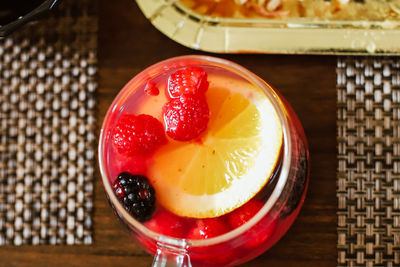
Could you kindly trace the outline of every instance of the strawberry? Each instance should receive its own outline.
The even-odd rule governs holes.
[[[187,228],[185,220],[165,210],[159,210],[153,215],[152,219],[145,224],[147,228],[151,230],[160,234],[169,236],[177,238],[184,238],[186,233],[185,230]]]
[[[268,242],[273,242],[271,238],[277,229],[278,224],[276,220],[271,220],[271,221],[268,225],[265,223],[261,223],[257,224],[246,233],[245,237],[247,240],[245,247],[248,249],[253,249],[262,245],[264,245]]]
[[[196,222],[195,226],[191,229],[187,236],[188,239],[206,239],[218,236],[223,234],[229,231],[229,228],[221,218],[208,218],[206,219],[200,219]]]
[[[155,96],[159,95],[159,90],[154,82],[150,81],[148,81],[145,86],[144,90],[147,95],[151,96]]]
[[[163,108],[164,118],[167,134],[173,139],[180,141],[188,141],[197,138],[207,127],[209,119],[209,109],[205,97],[200,97],[192,95],[182,95],[178,98],[172,99],[165,104]]]
[[[118,153],[129,156],[147,154],[152,152],[164,143],[166,142],[164,128],[161,122],[149,115],[142,114],[137,116],[130,114],[124,114],[118,120],[112,132],[112,144]]]
[[[167,88],[170,98],[177,98],[184,94],[200,95],[204,95],[208,88],[209,84],[207,80],[207,74],[203,68],[194,66],[190,66],[178,70],[171,75],[168,80],[168,84]]]
[[[248,231],[246,232],[245,237],[247,239],[245,247],[250,249],[255,248],[263,244],[271,237],[275,230],[277,225],[276,221],[272,221],[268,226],[264,223],[259,223],[254,226]],[[231,227],[235,229],[235,228],[239,227],[247,222],[263,207],[263,204],[260,200],[252,199],[242,206],[232,212],[228,216],[228,220]]]
[[[263,204],[260,200],[252,199],[240,207],[229,214],[228,219],[230,226],[235,229],[236,228],[242,225],[248,221],[262,208]]]

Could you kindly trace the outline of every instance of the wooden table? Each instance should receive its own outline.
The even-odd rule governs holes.
[[[317,266],[336,266],[336,212],[337,202],[335,194],[336,184],[336,128],[335,57],[324,56],[244,55],[236,55],[218,54],[217,56],[237,62],[257,74],[279,90],[292,105],[302,122],[309,141],[311,160],[311,177],[309,191],[301,213],[288,233],[269,251],[243,266]],[[189,54],[205,54],[183,47],[157,31],[142,14],[133,0],[123,0],[115,1],[101,0],[99,11],[99,54],[98,126],[100,126],[106,110],[117,93],[129,79],[151,64],[170,57]],[[25,246],[19,247],[9,246],[0,248],[0,266],[126,266],[133,267],[150,266],[153,259],[133,243],[117,220],[107,202],[100,178],[97,173],[95,191],[94,234],[94,244],[90,246]]]

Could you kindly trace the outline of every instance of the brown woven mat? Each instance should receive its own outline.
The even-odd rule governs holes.
[[[92,218],[93,175],[95,167],[95,100],[94,96],[97,86],[95,77],[97,65],[96,56],[96,34],[97,30],[96,1],[83,0],[64,1],[46,18],[28,26],[0,42],[0,229],[0,245],[9,244],[92,244]]]
[[[338,266],[400,266],[400,114],[400,58],[389,58],[357,57],[355,58],[339,58],[337,66],[338,120],[338,175],[337,194],[339,206],[338,211]]]

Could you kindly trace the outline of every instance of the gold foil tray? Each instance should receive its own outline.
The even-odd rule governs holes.
[[[144,14],[156,28],[173,40],[181,44],[194,49],[218,53],[270,53],[293,54],[357,54],[380,55],[400,55],[400,21],[394,20],[371,21],[361,20],[321,20],[305,18],[290,18],[282,20],[272,19],[256,19],[228,18],[204,16],[188,8],[176,0],[135,0]]]

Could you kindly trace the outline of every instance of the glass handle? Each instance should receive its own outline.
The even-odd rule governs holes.
[[[152,267],[192,267],[189,256],[186,250],[181,248],[174,247],[158,243],[157,246],[157,251],[153,262]]]

